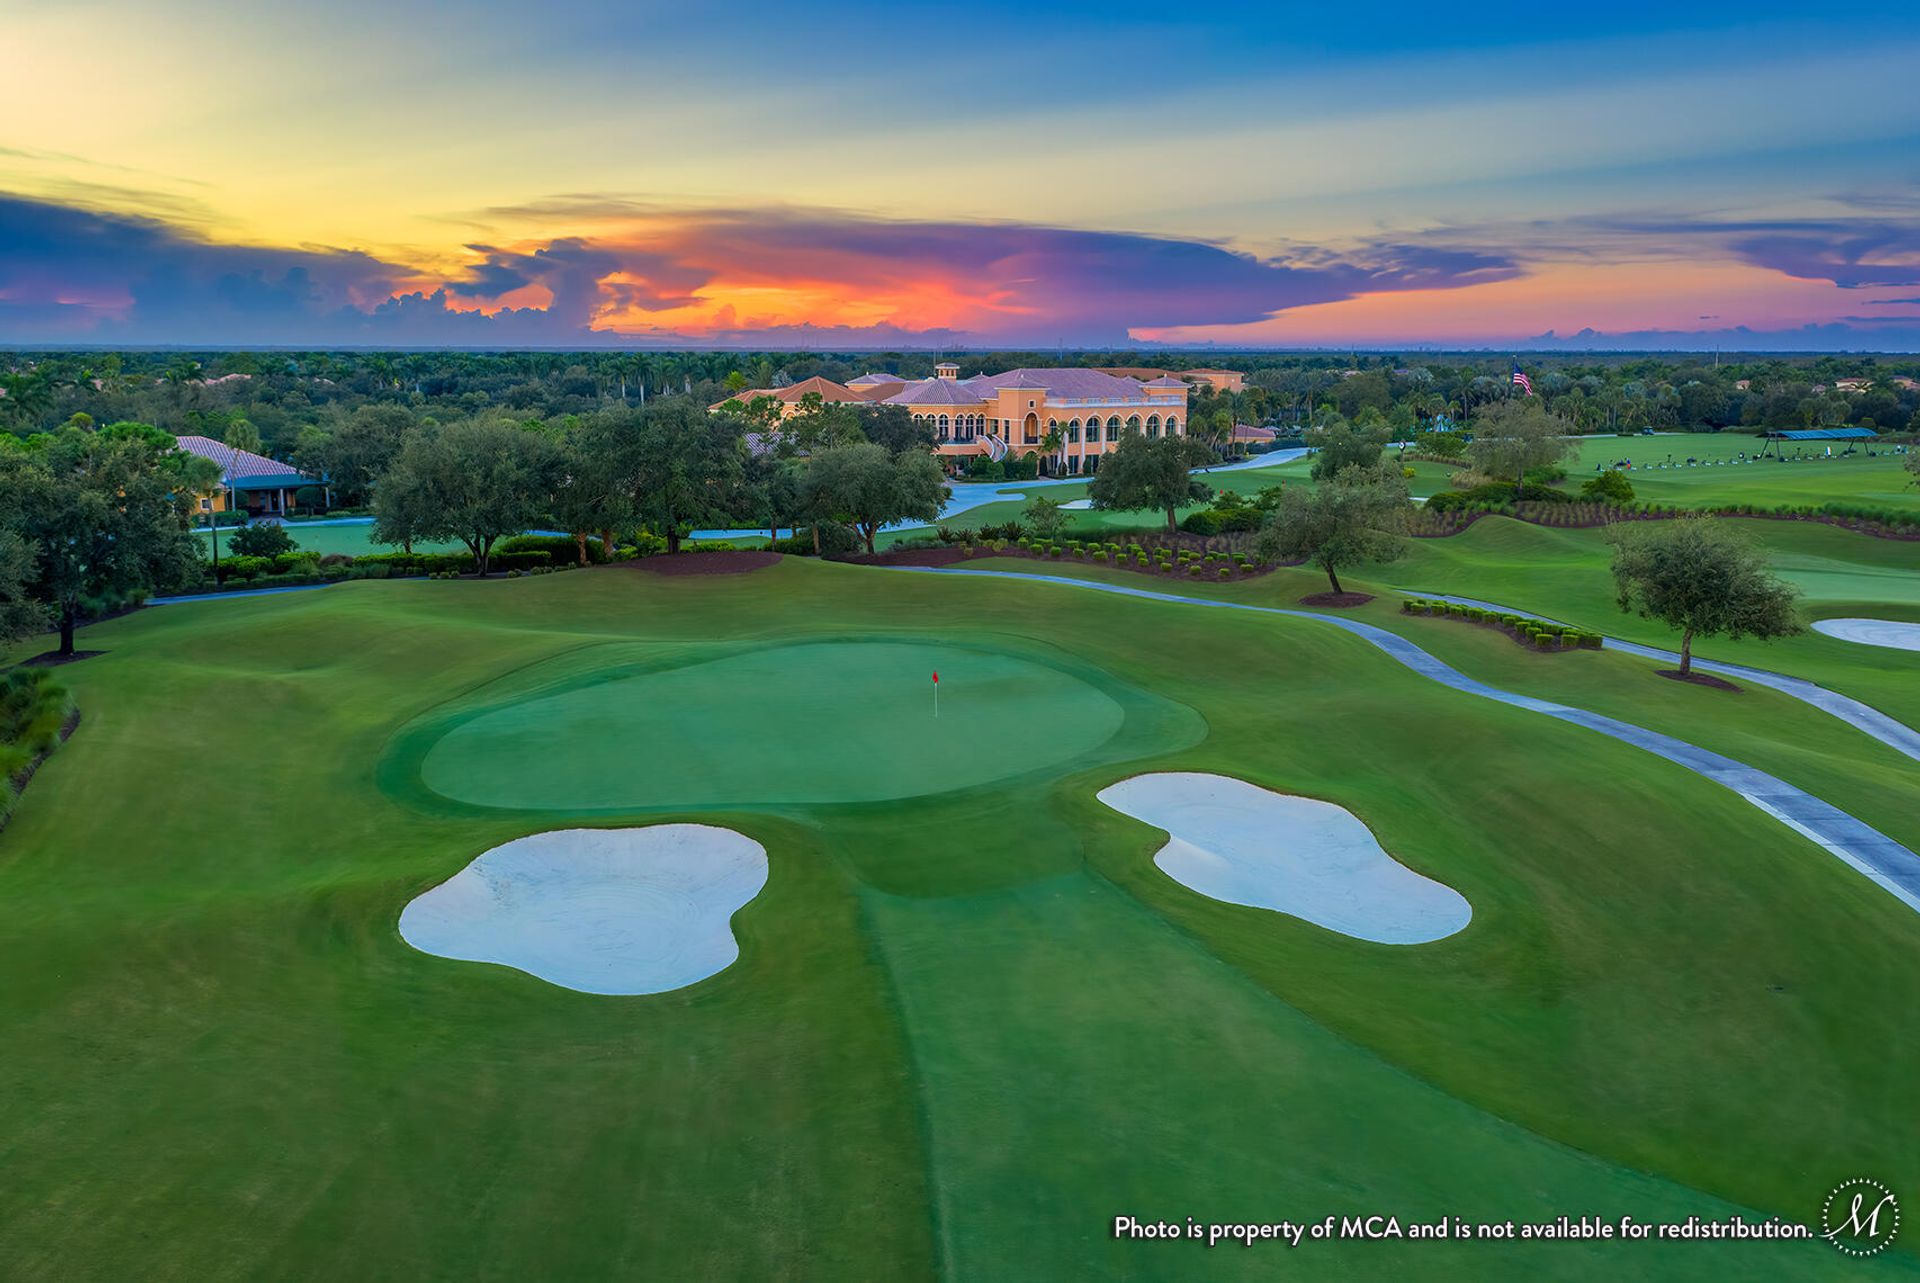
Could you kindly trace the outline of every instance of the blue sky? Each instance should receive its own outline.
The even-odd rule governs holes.
[[[1205,342],[1257,345],[1547,342],[1586,332],[1668,345],[1913,347],[1920,320],[1910,279],[1920,256],[1920,15],[1912,5],[1536,5],[976,4],[963,7],[601,4],[335,4],[325,12],[85,0],[12,18],[18,57],[0,99],[0,342],[574,342]]]

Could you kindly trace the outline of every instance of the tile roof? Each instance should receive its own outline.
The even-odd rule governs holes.
[[[906,405],[962,405],[983,404],[986,398],[967,383],[955,380],[935,378],[909,384],[900,390],[881,399],[884,403]]]
[[[981,388],[1024,387],[1043,388],[1053,396],[1071,399],[1100,400],[1142,400],[1142,385],[1138,380],[1106,374],[1096,369],[1081,367],[1062,368],[1020,368],[993,375],[981,375],[967,382]]]
[[[177,437],[177,446],[184,451],[213,461],[220,467],[223,481],[262,476],[297,478],[304,481],[318,480],[286,464],[252,452],[238,449],[208,437],[190,434]]]
[[[853,402],[867,399],[864,389],[858,391],[820,376],[814,376],[799,383],[780,388],[748,389],[732,394],[708,408],[716,411],[728,401],[737,401],[746,406],[757,398],[769,397],[787,404],[798,404],[808,393],[818,393],[824,402],[831,403]]]
[[[1143,384],[1147,387],[1170,387],[1183,388],[1187,386],[1185,380],[1169,375],[1155,378]]]
[[[907,382],[902,376],[884,373],[870,372],[848,380],[847,387],[858,387],[866,385]]]

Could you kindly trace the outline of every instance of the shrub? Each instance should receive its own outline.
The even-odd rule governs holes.
[[[545,551],[549,561],[556,564],[569,560],[577,562],[579,553],[578,543],[572,535],[519,534],[500,540],[494,547],[495,555],[531,551]],[[589,536],[586,541],[588,562],[592,564],[602,564],[608,558],[599,536]]]
[[[1200,509],[1189,514],[1180,523],[1181,529],[1197,535],[1210,536],[1219,534],[1223,528],[1223,520],[1220,514],[1211,509]]]
[[[280,525],[264,524],[247,525],[233,532],[229,539],[229,546],[234,554],[242,556],[268,558],[293,551],[296,547],[294,539]]]
[[[1590,500],[1622,506],[1635,502],[1635,492],[1631,483],[1623,473],[1613,469],[1608,469],[1582,483],[1581,494]]]
[[[1218,570],[1218,577],[1223,580],[1231,579],[1233,572],[1232,567],[1222,566]]]
[[[1109,560],[1109,553],[1103,548],[1093,550],[1091,557],[1093,561],[1100,562],[1105,562]]]
[[[249,580],[271,572],[273,565],[273,558],[262,556],[230,556],[222,560],[219,566],[218,576],[221,582],[232,580]]]

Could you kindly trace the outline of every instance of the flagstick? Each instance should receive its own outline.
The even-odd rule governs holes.
[[[939,686],[937,681],[933,683],[933,689],[934,717],[938,719],[938,709],[939,705],[938,696]]]

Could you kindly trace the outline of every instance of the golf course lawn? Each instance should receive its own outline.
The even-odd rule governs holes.
[[[1751,460],[1767,443],[1744,430],[1717,433],[1666,433],[1648,437],[1582,437],[1577,454],[1565,464],[1571,486],[1624,459],[1635,465],[1627,473],[1640,502],[1685,507],[1729,505],[1819,505],[1830,502],[1920,511],[1920,491],[1891,447],[1877,444],[1871,457],[1862,449],[1845,456],[1846,442],[1780,442],[1789,457],[1802,451],[1819,457],[1794,461],[1737,462],[1742,453]],[[1824,453],[1831,444],[1832,458]]]
[[[1095,751],[1114,736],[1124,720],[1123,704],[1091,683],[1055,667],[1000,652],[923,642],[872,640],[780,645],[649,670],[592,651],[567,657],[574,676],[558,689],[487,705],[432,722],[414,734],[425,750],[417,769],[424,787],[445,797],[481,806],[578,811],[761,802],[806,803],[867,802],[961,789],[1028,772]],[[946,672],[946,714],[929,724],[937,672]],[[802,754],[775,727],[806,727],[815,746]],[[1036,721],[1049,729],[1043,737],[1030,733]]]
[[[1754,457],[1765,443],[1745,431],[1717,433],[1669,433],[1648,437],[1589,436],[1576,439],[1574,453],[1565,464],[1570,492],[1605,467],[1626,459],[1636,464],[1628,473],[1639,502],[1678,507],[1813,505],[1832,503],[1920,511],[1920,489],[1890,447],[1876,447],[1876,455],[1840,456],[1845,443],[1836,443],[1835,457],[1799,462],[1733,462],[1741,454]],[[1211,487],[1250,495],[1276,483],[1312,485],[1310,456],[1267,467],[1195,474]],[[1151,513],[1078,511],[1070,515],[1068,537],[1154,524]],[[1456,466],[1415,459],[1399,461],[1414,471],[1407,485],[1412,496],[1423,498],[1454,487],[1452,477],[1466,462]],[[946,524],[975,528],[1020,519],[1026,500],[990,503],[963,514]],[[1065,502],[1087,496],[1085,482],[1028,489],[1033,483],[1006,483],[1006,489],[1041,494]],[[1205,504],[1193,504],[1179,509],[1181,517]],[[1671,457],[1679,467],[1659,468]],[[1688,457],[1700,461],[1699,466],[1685,466]]]
[[[369,521],[346,524],[289,522],[283,527],[294,540],[298,549],[328,555],[361,556],[398,551],[398,546],[375,543],[371,538],[373,527]],[[419,540],[412,547],[419,552],[455,551],[465,547],[457,540],[443,541]],[[220,546],[223,557],[230,554],[229,543],[233,528],[221,528]],[[203,529],[199,534],[203,544],[210,544],[212,536]]]
[[[85,629],[81,645],[105,653],[62,669],[85,720],[35,778],[0,840],[0,1229],[8,1277],[60,1279],[319,1277],[1267,1278],[1288,1267],[1345,1277],[1844,1278],[1920,1275],[1912,1240],[1863,1263],[1816,1243],[1333,1242],[1245,1247],[1113,1240],[1112,1218],[1224,1221],[1391,1214],[1408,1221],[1749,1216],[1815,1222],[1828,1189],[1866,1171],[1901,1191],[1920,1188],[1920,1128],[1910,1107],[1920,942],[1912,909],[1724,788],[1590,731],[1444,689],[1324,623],[1114,597],[1044,583],[920,575],[789,559],[752,574],[667,578],[619,567],[515,580],[354,582],[317,591],[154,608]],[[671,822],[721,825],[766,848],[767,884],[732,920],[739,960],[689,987],[636,998],[581,994],[509,968],[419,953],[395,929],[404,906],[490,849],[536,831]],[[1466,897],[1471,924],[1429,945],[1380,945],[1188,891],[1152,864],[1165,835],[1097,801],[1120,778],[1157,770],[1211,772],[1350,809],[1394,859]],[[1394,620],[1451,663],[1539,662],[1524,678],[1577,703],[1567,664],[1598,660],[1630,690],[1623,656],[1539,656],[1447,620]],[[1309,590],[1304,571],[1176,591],[1273,597]],[[1765,728],[1703,713],[1700,735],[1738,736],[1760,758]],[[1571,553],[1559,570],[1569,605],[1590,604]]]
[[[1403,559],[1357,572],[1357,577],[1419,593],[1440,593],[1477,598],[1645,644],[1677,649],[1679,640],[1666,626],[1619,611],[1610,572],[1611,548],[1602,529],[1552,529],[1503,517],[1485,517],[1457,536],[1408,541]],[[1802,615],[1808,619],[1843,615],[1920,621],[1920,541],[1874,538],[1820,523],[1750,519],[1726,519],[1764,546],[1777,571],[1801,590]],[[1768,642],[1700,639],[1694,648],[1700,656],[1802,676],[1866,702],[1912,725],[1920,725],[1920,655],[1865,646],[1811,631]]]

